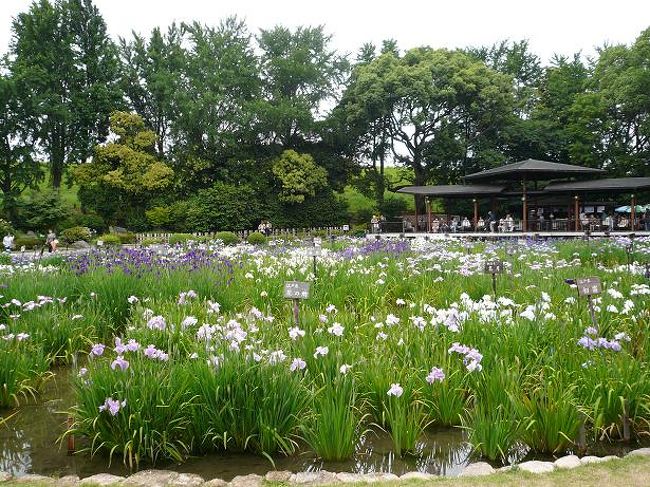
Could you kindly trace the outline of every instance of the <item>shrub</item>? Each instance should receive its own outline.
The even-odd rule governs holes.
[[[185,243],[191,240],[193,240],[193,236],[191,234],[185,233],[174,233],[176,234],[172,234],[169,238],[169,244],[172,245]]]
[[[7,221],[3,219],[0,219],[0,234],[5,235],[8,233],[10,234],[14,234],[14,230],[11,224]]]
[[[119,245],[123,244],[119,236],[115,234],[105,234],[100,236],[97,240],[99,241],[103,241],[104,245],[110,246],[115,245]]]
[[[19,250],[23,245],[27,249],[32,249],[37,248],[44,244],[44,239],[37,237],[33,236],[18,236],[14,241],[14,248]]]
[[[63,228],[78,227],[85,227],[100,232],[106,229],[106,223],[102,217],[94,213],[85,213],[75,212],[68,218],[67,218],[63,224]]]
[[[240,185],[236,186],[218,182],[211,188],[199,191],[197,195],[191,199],[185,216],[187,227],[193,231],[203,232],[212,231],[220,229],[239,230],[250,228],[259,217],[259,209],[255,191],[247,185]]]
[[[155,228],[167,228],[172,221],[172,209],[169,207],[162,207],[158,206],[150,209],[145,212],[148,222]]]
[[[236,245],[239,241],[239,237],[235,233],[227,231],[219,232],[215,234],[214,238],[222,241],[226,245]]]
[[[86,227],[77,226],[75,227],[67,228],[61,232],[61,240],[65,243],[69,244],[78,241],[84,241],[88,242],[91,238],[91,234],[90,230]]]
[[[56,228],[58,224],[67,218],[72,211],[71,207],[62,201],[58,192],[53,190],[35,193],[26,200],[20,203],[19,212],[20,228],[29,229],[36,229],[44,231],[50,228]]]
[[[148,238],[144,239],[140,242],[142,246],[147,246],[160,244],[165,243],[163,238],[155,238],[151,237],[153,238]]]
[[[119,238],[121,244],[133,244],[137,242],[137,237],[135,233],[129,232],[125,233],[119,233],[115,235]]]
[[[0,265],[11,265],[12,263],[12,258],[10,254],[4,253],[0,253]]]
[[[265,244],[267,240],[266,236],[259,232],[254,232],[248,235],[247,242],[252,245],[261,245]]]

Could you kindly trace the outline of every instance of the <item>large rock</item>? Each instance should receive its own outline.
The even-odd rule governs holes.
[[[0,471],[0,482],[4,482],[9,481],[12,477],[8,472]]]
[[[260,487],[263,483],[263,477],[259,475],[255,474],[248,474],[250,475],[238,476],[234,477],[229,484],[230,487]]]
[[[551,472],[556,468],[552,462],[534,461],[528,461],[522,463],[518,465],[519,469],[532,473],[537,473],[535,474],[543,473],[547,473]]]
[[[18,484],[28,483],[31,484],[46,484],[51,485],[55,483],[55,480],[49,477],[35,474],[27,474],[22,476],[13,478],[11,483]]]
[[[421,480],[426,481],[435,478],[435,475],[419,472],[412,471],[414,472],[409,472],[400,476],[400,480]]]
[[[102,473],[103,474],[98,474],[82,479],[79,484],[82,485],[86,485],[90,484],[97,485],[102,487],[122,483],[125,479],[125,477],[113,475],[112,474]]]
[[[485,462],[478,462],[468,465],[460,474],[460,476],[480,476],[489,475],[496,472],[492,466]]]
[[[266,481],[273,482],[277,482],[288,483],[293,473],[289,471],[268,471],[264,477]]]
[[[627,454],[627,456],[650,456],[650,448],[641,448],[632,451]]]
[[[553,464],[559,469],[572,469],[577,467],[581,465],[580,459],[575,455],[568,455],[557,459]]]

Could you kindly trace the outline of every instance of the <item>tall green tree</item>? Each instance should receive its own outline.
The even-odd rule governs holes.
[[[250,34],[247,29],[245,23],[235,18],[228,18],[215,28],[196,23],[182,26],[186,31],[187,57],[184,76],[185,80],[178,96],[178,116],[172,127],[172,139],[174,144],[173,163],[185,189],[193,189],[210,186],[214,180],[236,180],[237,162],[248,157],[249,153],[257,138],[253,128],[256,118],[254,104],[260,93],[259,72]]]
[[[264,143],[278,145],[285,149],[298,149],[306,142],[313,142],[320,139],[318,122],[324,118],[326,105],[336,100],[349,67],[347,60],[338,54],[329,46],[332,37],[325,34],[323,27],[300,27],[293,31],[287,28],[279,26],[269,30],[262,30],[257,39],[261,53],[260,68],[262,73],[263,91],[259,109],[260,121],[259,129]]]
[[[511,79],[489,68],[482,62],[463,52],[419,48],[408,51],[402,58],[388,52],[359,69],[344,97],[346,104],[342,107],[348,114],[348,121],[352,126],[358,121],[365,122],[387,116],[393,156],[396,161],[413,169],[417,186],[431,182],[457,182],[459,178],[481,166],[490,164],[496,156],[488,141],[501,128],[513,105]]]
[[[75,168],[74,175],[76,181],[80,186],[80,198],[85,207],[94,209],[108,221],[115,223],[128,223],[132,217],[145,219],[145,209],[152,204],[159,195],[170,188],[173,182],[174,172],[169,166],[157,158],[155,152],[156,134],[146,128],[140,115],[123,112],[114,112],[110,118],[110,126],[117,139],[113,142],[97,146],[91,162],[82,164]]]
[[[590,72],[578,53],[571,57],[555,56],[546,68],[540,84],[538,102],[531,115],[530,124],[536,132],[534,136],[537,146],[537,152],[531,156],[538,154],[550,160],[567,163],[571,162],[590,165],[585,159],[576,160],[571,153],[570,147],[575,141],[575,131],[572,127],[574,119],[574,106],[578,98],[586,92],[590,76]]]
[[[2,193],[2,203],[5,217],[11,220],[15,220],[17,207],[17,199],[26,188],[35,188],[42,177],[41,165],[32,156],[33,133],[30,129],[31,124],[22,104],[22,100],[17,94],[16,87],[13,79],[6,73],[0,72],[0,123],[0,189]]]
[[[650,29],[643,31],[631,46],[620,45],[606,46],[599,50],[599,57],[593,68],[593,73],[586,91],[578,97],[572,107],[570,127],[572,137],[571,152],[573,159],[604,167],[620,175],[643,176],[650,175],[650,72],[648,68],[650,64]]]
[[[180,95],[185,88],[183,81],[186,70],[187,55],[182,45],[183,39],[183,28],[173,23],[164,34],[156,26],[148,39],[134,33],[131,40],[120,39],[119,49],[121,62],[121,70],[120,85],[131,109],[138,113],[157,136],[156,149],[159,157],[168,156],[172,145],[172,127],[179,116],[180,106]]]
[[[117,107],[120,101],[120,94],[117,85],[118,66],[115,47],[108,37],[103,19],[91,0],[58,0],[53,4],[46,0],[38,0],[33,3],[27,12],[19,14],[13,21],[10,51],[12,73],[18,86],[18,95],[22,97],[34,123],[37,145],[50,164],[51,182],[56,189],[60,186],[66,165],[83,161],[91,155],[94,146],[108,134],[108,114]]]

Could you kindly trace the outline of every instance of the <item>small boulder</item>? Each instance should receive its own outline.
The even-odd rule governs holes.
[[[291,475],[290,482],[297,484],[322,485],[330,484],[339,482],[335,473],[329,472],[325,470],[315,472],[301,472]]]
[[[416,472],[414,471],[412,472],[407,472],[407,473],[400,476],[400,480],[421,480],[426,481],[435,478],[435,475],[420,472]]]
[[[125,485],[137,487],[166,487],[171,484],[173,479],[178,475],[176,472],[160,470],[143,470],[128,477],[123,483]]]
[[[609,461],[616,460],[620,459],[620,457],[613,455],[609,455],[602,457],[602,461]]]
[[[369,483],[382,482],[392,482],[400,480],[398,476],[392,473],[372,472],[373,473],[362,474],[362,481]]]
[[[263,483],[263,477],[259,475],[255,474],[248,474],[250,475],[237,476],[233,478],[229,484],[230,487],[260,487]]]
[[[357,483],[364,482],[363,474],[358,474],[347,472],[340,472],[336,474],[337,480],[344,483]]]
[[[581,465],[580,459],[575,455],[568,455],[557,459],[553,464],[559,469],[572,469],[577,467]]]
[[[602,457],[594,456],[585,456],[580,459],[582,465],[589,464],[600,463],[604,461]]]
[[[479,462],[470,464],[461,472],[459,476],[480,476],[489,475],[495,472],[495,469],[489,464],[485,462]]]
[[[18,484],[43,484],[52,485],[56,482],[54,479],[49,477],[35,474],[27,474],[22,476],[13,478],[11,483]]]
[[[80,481],[80,480],[79,476],[75,475],[68,475],[60,478],[56,480],[56,484],[55,482],[56,487],[74,487],[78,485]]]
[[[277,482],[288,483],[293,473],[289,471],[268,471],[264,477],[266,481],[273,482]]]
[[[99,487],[108,486],[114,484],[118,484],[122,483],[125,479],[125,477],[113,475],[112,474],[102,473],[103,474],[98,474],[82,479],[78,484],[83,485],[91,484],[101,486]]]
[[[547,473],[551,472],[556,468],[552,462],[534,461],[528,461],[522,463],[518,465],[519,469],[532,473],[537,473],[535,474],[543,473]]]
[[[204,479],[200,475],[188,473],[178,473],[176,477],[171,482],[170,486],[179,487],[199,487],[204,483]]]
[[[89,245],[86,241],[81,240],[77,241],[76,241],[71,244],[70,243],[70,248],[75,249],[81,250],[90,248],[90,243]]]
[[[650,448],[645,447],[647,448],[642,448],[631,451],[626,455],[628,456],[650,456]]]
[[[229,483],[224,480],[219,478],[215,478],[205,482],[202,487],[226,487]]]

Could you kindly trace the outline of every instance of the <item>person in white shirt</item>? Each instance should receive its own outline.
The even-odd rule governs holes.
[[[3,245],[6,252],[10,252],[13,248],[14,244],[14,236],[9,233],[8,233],[4,236],[3,241]]]

